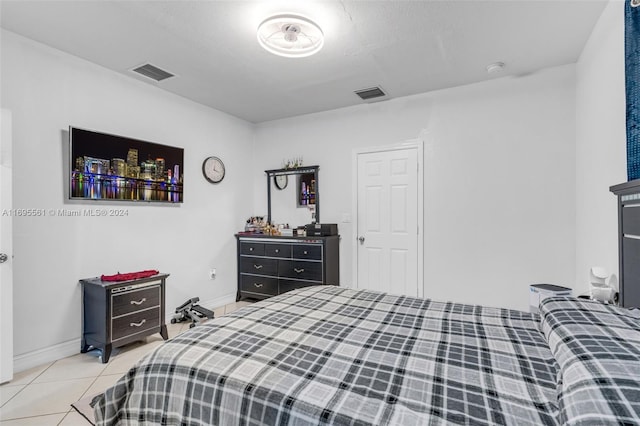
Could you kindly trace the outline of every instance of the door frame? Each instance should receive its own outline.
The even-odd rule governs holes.
[[[13,326],[13,247],[12,214],[5,215],[1,212],[0,221],[2,221],[2,241],[0,241],[0,251],[8,255],[8,259],[0,268],[0,273],[2,277],[0,284],[0,379],[0,383],[10,382],[13,378],[14,363]],[[1,186],[2,210],[11,211],[12,205],[12,111],[2,108],[0,112],[1,133],[0,138],[0,162]]]
[[[358,288],[358,187],[358,155],[372,153],[396,151],[410,149],[416,149],[418,166],[417,175],[417,190],[418,194],[417,207],[417,219],[418,225],[417,246],[417,268],[418,290],[418,297],[424,297],[424,260],[423,256],[424,250],[424,141],[420,138],[416,138],[399,143],[387,145],[354,149],[352,155],[352,216],[353,220],[352,233],[352,288]]]

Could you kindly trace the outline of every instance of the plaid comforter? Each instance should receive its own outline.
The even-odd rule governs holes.
[[[448,303],[328,286],[298,290],[251,305],[188,331],[165,343],[145,357],[111,388],[94,400],[97,424],[246,425],[404,425],[485,424],[540,425],[557,423],[556,362],[540,330],[537,315],[503,309]]]
[[[587,300],[555,297],[542,301],[540,308],[542,330],[559,365],[561,374],[558,381],[560,420],[566,425],[640,425],[640,310],[631,310]]]

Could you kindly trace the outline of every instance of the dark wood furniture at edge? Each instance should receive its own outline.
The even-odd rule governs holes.
[[[315,237],[291,237],[273,236],[258,234],[237,234],[238,280],[237,300],[244,298],[252,298],[263,299],[290,291],[299,288],[315,285],[339,285],[339,236]]]
[[[168,337],[165,321],[165,280],[170,275],[161,273],[150,277],[120,282],[104,282],[98,277],[79,280],[82,285],[82,301],[83,323],[81,346],[81,352],[85,353],[92,348],[102,349],[102,363],[108,362],[112,349],[139,340],[151,334],[160,333],[163,339],[167,341]]]
[[[618,231],[619,253],[619,305],[628,308],[640,308],[640,179],[616,185],[610,187],[610,191],[618,197]]]

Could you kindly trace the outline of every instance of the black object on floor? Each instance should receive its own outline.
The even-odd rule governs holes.
[[[191,321],[190,328],[203,321],[214,318],[214,312],[196,304],[200,301],[199,297],[195,297],[188,300],[180,306],[176,308],[175,313],[171,321],[172,324],[186,321]]]

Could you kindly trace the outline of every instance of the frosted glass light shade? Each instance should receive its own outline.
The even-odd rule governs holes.
[[[315,54],[323,47],[324,41],[324,35],[320,27],[315,23],[304,16],[291,14],[281,14],[272,16],[264,20],[258,27],[257,36],[259,44],[265,49],[273,54],[285,57],[306,57]]]

